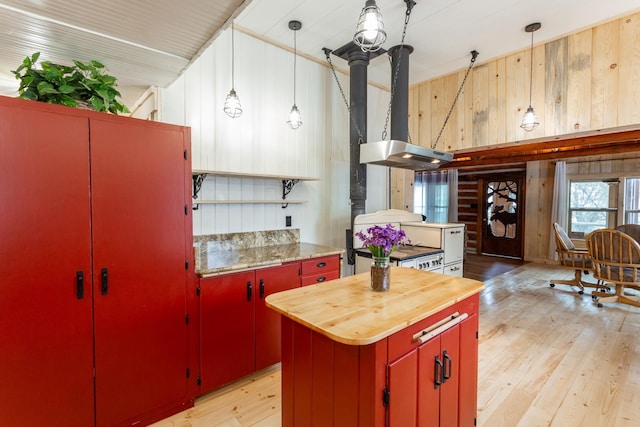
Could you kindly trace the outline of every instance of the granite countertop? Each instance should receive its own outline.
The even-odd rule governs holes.
[[[364,273],[269,295],[266,299],[266,305],[285,316],[335,341],[350,345],[366,345],[376,342],[389,336],[481,291],[485,285],[479,281],[402,267],[391,267],[391,278],[390,289],[385,292],[373,292],[370,287],[370,273]]]
[[[236,271],[277,265],[287,262],[345,253],[343,249],[308,243],[290,243],[284,244],[243,248],[232,248],[225,250],[201,251],[198,256],[200,261],[196,263],[196,273],[204,277]]]

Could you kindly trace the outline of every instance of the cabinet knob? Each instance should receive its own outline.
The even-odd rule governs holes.
[[[324,262],[320,262],[316,265],[318,268],[322,268],[326,266],[326,263]]]

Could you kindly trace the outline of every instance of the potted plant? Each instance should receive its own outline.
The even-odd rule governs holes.
[[[31,57],[27,56],[18,68],[12,72],[21,83],[18,90],[20,98],[74,107],[86,105],[97,111],[114,113],[129,113],[128,107],[117,99],[122,96],[116,88],[116,78],[107,74],[105,66],[98,61],[93,60],[88,63],[74,60],[74,66],[56,64],[49,61],[40,61],[40,68],[35,67],[41,53],[36,52]]]

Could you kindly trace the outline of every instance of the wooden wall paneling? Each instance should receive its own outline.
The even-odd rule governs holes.
[[[191,127],[191,140],[193,158],[192,167],[202,168],[207,167],[206,162],[202,155],[204,149],[201,143],[201,106],[199,94],[200,84],[200,63],[198,62],[192,65],[185,73],[184,89],[185,93],[185,120],[184,125]]]
[[[592,35],[592,31],[589,29],[568,37],[568,59],[567,106],[567,115],[566,132],[568,133],[588,130],[591,129],[591,92],[592,86],[591,81]]]
[[[418,85],[419,107],[419,112],[418,129],[420,145],[427,147],[431,147],[434,141],[432,134],[432,98],[431,83],[429,82]]]
[[[545,74],[546,78],[545,85],[545,115],[538,118],[544,117],[544,133],[547,135],[557,135],[566,133],[568,69],[568,36],[560,39],[550,42],[545,45]]]
[[[473,96],[473,121],[472,134],[473,138],[472,145],[474,147],[485,145],[489,142],[489,108],[490,104],[489,85],[489,68],[486,64],[476,67],[473,71],[473,86],[472,90]]]
[[[408,91],[408,126],[409,136],[410,142],[416,145],[420,145],[419,124],[419,91],[417,86],[415,86]]]
[[[591,73],[592,82],[591,95],[591,129],[600,129],[617,126],[618,122],[618,106],[617,99],[619,75],[618,58],[620,27],[620,19],[592,28],[592,50]]]
[[[451,112],[449,119],[442,133],[443,140],[441,142],[447,151],[455,150],[460,148],[461,141],[458,140],[458,132],[457,128],[458,124],[458,118],[459,112],[458,108],[454,108]],[[444,114],[440,125],[438,131],[442,128],[445,119],[449,111],[454,100],[459,87],[458,76],[458,72],[444,77],[444,99],[442,100],[444,109]]]
[[[550,161],[536,161],[527,163],[526,180],[526,204],[525,208],[526,212],[525,225],[525,260],[532,261],[543,261],[547,259],[548,253],[549,238],[551,231],[551,212],[555,171],[554,162]]]
[[[472,127],[466,124],[472,121],[472,92],[473,82],[472,73],[470,72],[464,87],[463,87],[456,105],[455,108],[457,112],[457,122],[451,125],[455,127],[457,143],[459,147],[470,147],[473,138]],[[459,88],[463,81],[466,70],[466,68],[457,72],[458,82],[457,84]]]
[[[477,179],[470,175],[459,175],[458,196],[458,221],[466,225],[467,239],[466,251],[472,253],[476,253],[478,228],[478,186]]]
[[[622,19],[620,26],[619,53],[619,76],[618,101],[618,125],[623,125],[632,124],[640,122],[640,12]]]
[[[505,58],[500,58],[488,64],[488,108],[487,112],[488,130],[487,141],[478,141],[478,146],[482,146],[502,143],[506,141],[506,130],[505,126],[506,104],[505,100],[506,90],[506,63]]]
[[[438,136],[439,131],[446,115],[444,103],[444,78],[439,78],[431,81],[431,116],[430,137],[431,145],[435,144]],[[445,135],[442,135],[438,143],[437,149],[446,151],[450,150],[445,141]]]
[[[505,60],[505,115],[504,121],[506,141],[512,141],[524,139],[524,131],[519,127],[524,113],[528,107],[529,93],[529,86],[528,71],[525,71],[525,51],[507,56]]]
[[[536,138],[545,136],[547,132],[545,125],[546,103],[546,52],[545,45],[534,46],[533,53],[533,78],[532,105],[540,121],[540,125],[531,132],[526,132],[520,129],[526,139]],[[528,80],[529,78],[529,55],[526,58],[526,74]],[[522,115],[519,116],[518,127],[521,123]],[[526,100],[528,100],[528,91]],[[562,101],[566,103],[566,99]],[[528,88],[528,84],[525,86]]]
[[[221,69],[224,62],[219,57],[221,53],[219,48],[214,48],[203,52],[198,62],[198,68],[200,72],[199,78],[195,80],[193,89],[198,91],[197,98],[195,94],[190,94],[190,99],[199,99],[199,107],[200,117],[198,127],[200,146],[199,154],[197,153],[202,169],[213,169],[215,162],[215,125],[220,113],[225,117],[226,116],[222,110],[226,93],[222,94],[218,93],[225,89],[217,89],[215,80],[205,77],[219,72],[223,76],[230,75],[229,71],[225,72]],[[221,103],[217,102],[215,104],[210,100],[217,100],[222,99]],[[224,53],[230,53],[230,49],[225,49]]]

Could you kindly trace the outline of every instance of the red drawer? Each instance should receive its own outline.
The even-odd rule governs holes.
[[[333,271],[328,271],[314,275],[306,276],[301,276],[301,285],[303,286],[315,284],[324,282],[330,280],[339,279],[339,270],[331,270]]]
[[[301,270],[302,276],[306,276],[317,275],[326,272],[335,270],[339,271],[339,255],[332,255],[330,256],[322,257],[310,259],[306,261],[302,261]]]
[[[417,333],[441,321],[450,319],[452,314],[459,312],[461,316],[465,312],[470,316],[478,311],[479,296],[476,294],[433,315],[392,335],[388,339],[388,359],[390,362],[405,354],[413,348],[419,346],[419,342],[414,340],[413,336]]]

